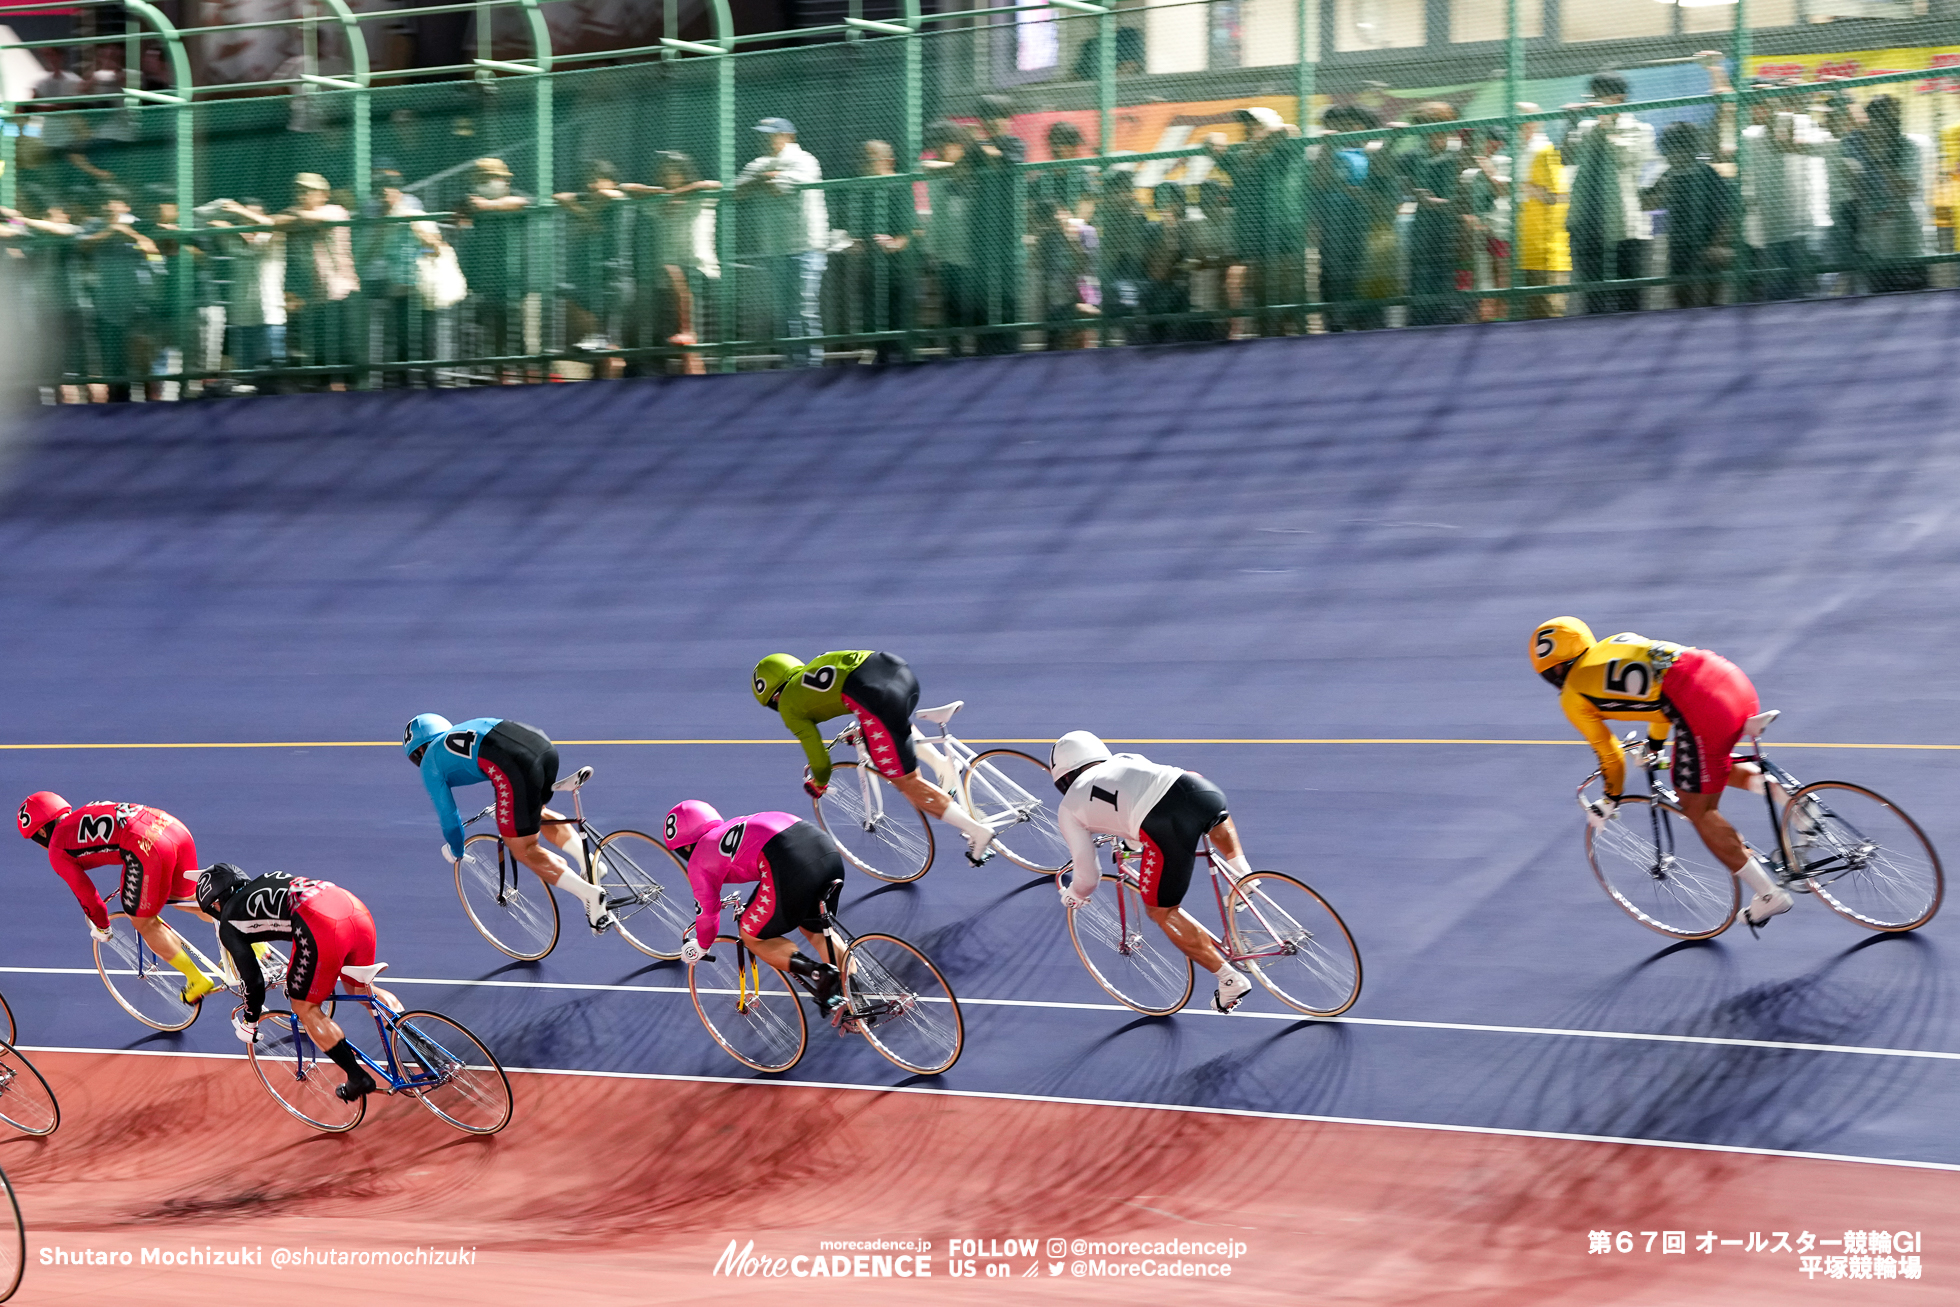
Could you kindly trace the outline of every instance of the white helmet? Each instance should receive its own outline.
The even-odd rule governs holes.
[[[1054,743],[1051,751],[1050,770],[1052,778],[1058,782],[1064,777],[1085,765],[1108,760],[1112,755],[1102,740],[1087,731],[1077,730],[1065,734]]]

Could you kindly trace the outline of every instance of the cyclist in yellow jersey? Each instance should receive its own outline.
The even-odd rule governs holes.
[[[1741,669],[1715,653],[1623,632],[1599,641],[1578,618],[1562,616],[1540,625],[1531,635],[1532,668],[1561,691],[1560,704],[1568,718],[1592,746],[1599,760],[1606,796],[1588,807],[1588,820],[1596,826],[1615,819],[1626,780],[1625,757],[1608,721],[1645,722],[1651,748],[1673,736],[1673,781],[1684,813],[1712,854],[1756,892],[1741,913],[1752,928],[1791,908],[1792,898],[1749,851],[1734,826],[1716,809],[1725,786],[1758,790],[1764,782],[1755,768],[1731,761],[1746,722],[1761,710],[1756,690]]]

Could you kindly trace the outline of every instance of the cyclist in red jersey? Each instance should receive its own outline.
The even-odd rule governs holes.
[[[150,949],[186,976],[182,999],[189,1004],[221,987],[222,981],[204,974],[159,914],[166,903],[209,921],[194,905],[198,856],[190,831],[179,821],[164,811],[138,804],[97,801],[76,808],[51,791],[30,794],[18,810],[19,833],[47,849],[50,864],[74,892],[89,921],[92,938],[105,942],[110,936],[108,914],[87,870],[112,864],[122,868],[121,907]]]

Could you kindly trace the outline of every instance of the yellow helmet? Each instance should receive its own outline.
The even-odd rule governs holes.
[[[804,666],[802,661],[789,654],[778,653],[767,656],[758,662],[752,672],[752,692],[759,703],[772,709],[776,707],[775,700],[789,680]]]
[[[1596,641],[1588,625],[1576,617],[1560,616],[1538,626],[1532,635],[1530,649],[1533,670],[1550,681],[1550,673],[1584,654]],[[1563,676],[1559,676],[1553,683],[1562,684]]]

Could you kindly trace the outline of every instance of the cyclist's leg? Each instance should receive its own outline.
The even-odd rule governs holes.
[[[1251,988],[1251,981],[1224,959],[1208,932],[1179,907],[1188,890],[1194,869],[1198,842],[1228,820],[1225,797],[1215,785],[1192,773],[1183,774],[1143,817],[1140,832],[1143,850],[1139,878],[1146,913],[1182,953],[1217,978],[1219,984],[1213,1006],[1228,1011]]]
[[[336,1091],[346,1102],[372,1091],[377,1085],[355,1054],[340,1025],[322,1007],[340,978],[341,966],[372,964],[375,950],[375,931],[371,916],[355,897],[338,886],[323,890],[293,909],[293,954],[286,978],[286,992],[291,1008],[317,1047],[347,1074],[347,1083]]]
[[[204,974],[174,931],[160,919],[160,913],[179,886],[179,844],[189,844],[189,832],[176,822],[158,829],[147,854],[123,849],[122,906],[133,927],[152,951],[185,976],[184,1002],[191,1002],[222,987],[220,979]],[[194,845],[188,855],[194,859]]]
[[[1751,855],[1737,829],[1717,810],[1723,791],[1738,778],[1732,755],[1747,719],[1761,710],[1758,697],[1747,677],[1729,661],[1704,650],[1687,650],[1667,672],[1663,702],[1674,731],[1673,777],[1683,812],[1711,854],[1755,892],[1744,913],[1753,925],[1789,908],[1791,900],[1758,859]]]
[[[839,694],[858,722],[874,768],[897,787],[916,808],[951,825],[967,837],[970,856],[979,856],[991,842],[992,832],[922,774],[911,734],[911,716],[919,701],[919,685],[908,664],[892,655],[877,653],[851,672]]]
[[[507,720],[498,723],[478,747],[478,766],[494,787],[498,830],[514,857],[533,871],[545,885],[558,887],[583,900],[589,924],[597,925],[605,919],[604,891],[580,875],[559,853],[539,838],[546,811],[544,800],[557,776],[558,754],[549,739],[531,728]]]
[[[799,975],[814,981],[820,998],[837,991],[836,972],[821,934],[821,912],[834,909],[844,873],[842,860],[833,841],[801,823],[772,838],[761,861],[762,879],[737,921],[739,938],[751,952],[779,971]],[[815,947],[815,957],[799,952],[791,932],[800,931]],[[786,834],[808,831],[816,838],[784,840]]]

